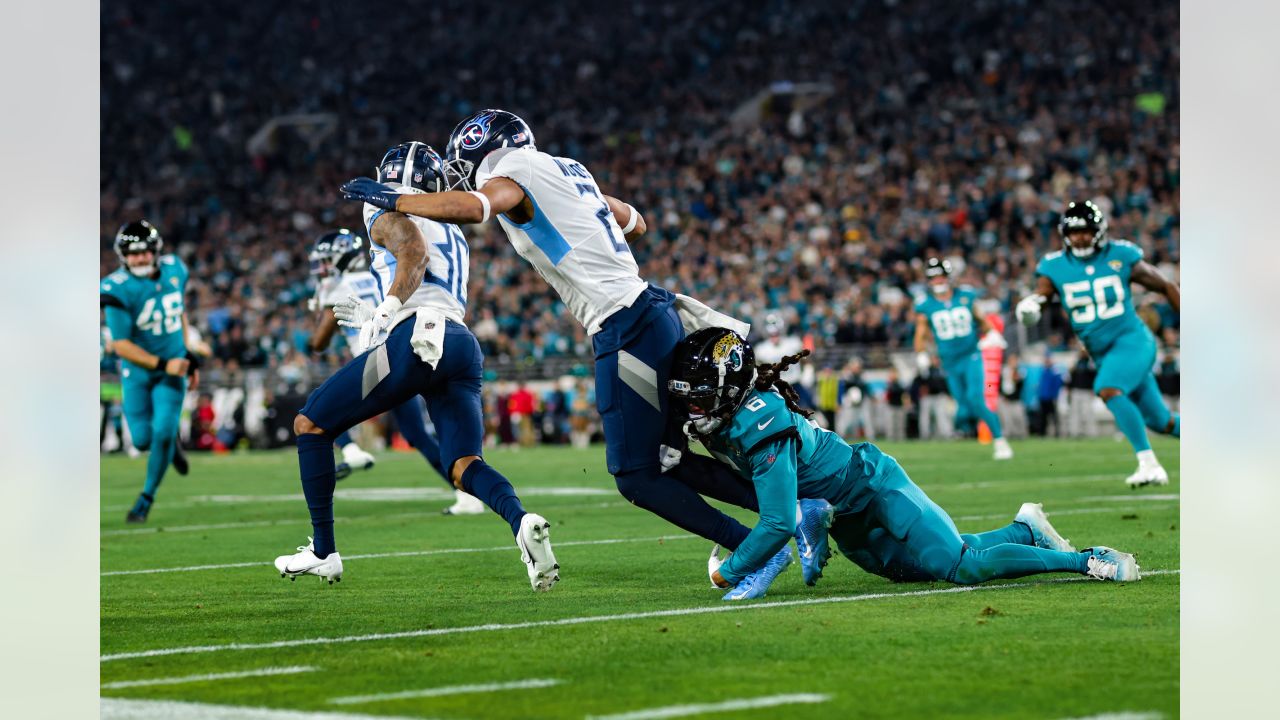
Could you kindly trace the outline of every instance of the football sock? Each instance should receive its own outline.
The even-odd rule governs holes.
[[[1174,426],[1170,434],[1176,438],[1180,438],[1180,413],[1176,413],[1173,417],[1174,417]]]
[[[986,404],[984,399],[980,394],[973,400],[975,404],[973,409],[976,416],[985,423],[992,434],[993,438],[999,438],[1003,437],[1001,423],[998,414],[990,409]]]
[[[962,534],[961,539],[974,550],[980,550],[1002,544],[1035,545],[1033,535],[1028,526],[1020,522],[1014,522],[1003,528],[977,534]]]
[[[1000,544],[978,550],[971,547],[965,548],[950,580],[959,584],[974,584],[994,579],[1013,578],[1048,572],[1086,572],[1089,555],[1084,553],[1064,552],[1018,544]]]
[[[339,448],[342,448],[354,441],[350,434],[349,430],[339,435],[333,443]]]
[[[1136,452],[1150,449],[1150,445],[1142,415],[1131,399],[1124,395],[1116,395],[1105,402],[1114,417],[1117,428],[1126,436]]]
[[[415,397],[392,410],[399,430],[405,441],[415,448],[446,482],[452,487],[441,461],[439,445],[427,430],[421,416],[420,401]]]
[[[511,527],[513,535],[519,533],[520,523],[526,512],[514,489],[508,480],[482,460],[476,459],[462,473],[462,489],[479,499],[507,521]]]
[[[143,493],[149,496],[154,496],[166,472],[172,461],[176,444],[176,436],[165,437],[157,433],[153,440],[148,458],[146,478]]]
[[[692,488],[668,474],[659,473],[657,466],[615,475],[615,480],[620,493],[630,502],[655,514],[685,530],[717,543],[733,551],[746,539],[750,530],[733,518],[726,515],[710,505]]]
[[[336,551],[333,527],[333,494],[336,483],[334,454],[332,450],[333,440],[327,434],[305,433],[297,437],[299,465],[302,486],[312,521],[314,554],[321,559]]]

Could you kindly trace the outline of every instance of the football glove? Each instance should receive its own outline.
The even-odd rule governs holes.
[[[720,545],[716,543],[712,549],[708,562],[708,574],[713,589],[725,589],[715,583],[714,575],[719,568],[732,554],[726,555],[723,559],[719,557]]]
[[[1034,325],[1040,320],[1041,314],[1041,306],[1047,299],[1041,295],[1035,294],[1027,297],[1018,303],[1015,309],[1015,313],[1019,321],[1023,324],[1029,326]]]
[[[916,362],[918,369],[922,372],[927,372],[931,366],[931,362],[930,355],[926,352],[919,352],[916,356]]]
[[[340,191],[344,199],[364,202],[386,210],[396,211],[396,201],[399,195],[393,188],[370,178],[360,177],[349,181],[341,186]]]

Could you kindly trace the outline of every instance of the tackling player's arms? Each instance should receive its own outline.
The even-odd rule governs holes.
[[[1149,290],[1163,294],[1167,299],[1175,312],[1180,312],[1180,289],[1176,283],[1164,277],[1157,268],[1149,263],[1140,260],[1132,266],[1130,281],[1136,283]]]
[[[320,313],[319,326],[309,342],[309,349],[314,353],[320,353],[325,351],[329,346],[338,328],[338,322],[331,307],[326,307],[321,309]]]
[[[407,302],[421,284],[428,265],[428,251],[425,237],[415,224],[405,215],[399,212],[382,213],[370,229],[371,239],[387,250],[397,260],[392,282],[387,291],[387,296],[393,296],[402,302]],[[435,198],[437,194],[427,195],[416,195],[411,197]],[[456,193],[441,193],[445,195]]]

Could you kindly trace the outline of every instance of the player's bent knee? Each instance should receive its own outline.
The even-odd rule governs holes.
[[[323,434],[324,430],[317,425],[304,415],[299,414],[295,417],[294,424],[294,435],[315,434]]]
[[[463,486],[463,480],[466,470],[475,462],[481,460],[480,456],[473,455],[458,458],[453,464],[449,474],[450,480],[454,487],[461,490],[466,490]]]
[[[1105,402],[1106,402],[1115,397],[1122,395],[1123,393],[1119,388],[1102,388],[1096,394]]]

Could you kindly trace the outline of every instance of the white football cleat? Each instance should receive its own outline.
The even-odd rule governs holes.
[[[1167,473],[1155,457],[1154,453],[1149,450],[1138,453],[1139,464],[1137,470],[1126,479],[1126,484],[1131,488],[1136,488],[1148,485],[1167,485],[1169,481]]]
[[[1133,555],[1102,546],[1098,546],[1084,551],[1090,553],[1086,576],[1099,580],[1124,582],[1140,580],[1139,567]]]
[[[343,461],[355,470],[372,468],[375,462],[374,456],[368,452],[361,449],[356,443],[352,442],[342,447],[342,451]]]
[[[455,503],[441,511],[445,515],[472,515],[483,514],[487,509],[483,502],[477,498],[461,490],[455,490]]]
[[[544,518],[534,513],[527,513],[521,520],[520,528],[516,536],[516,543],[521,552],[521,559],[525,562],[532,588],[536,591],[548,591],[559,579],[559,567],[552,550],[549,538],[550,523]]]
[[[1023,504],[1013,520],[1027,525],[1031,530],[1035,546],[1058,551],[1075,552],[1075,548],[1053,528],[1043,510],[1042,504],[1029,502]]]
[[[1014,455],[1011,447],[1006,439],[1002,437],[993,439],[994,450],[993,455],[993,460],[1007,460],[1012,459]]]
[[[298,575],[311,574],[320,577],[331,585],[335,582],[340,582],[343,574],[343,566],[339,553],[335,552],[322,559],[318,558],[314,553],[314,546],[311,538],[308,538],[309,542],[307,546],[299,546],[296,554],[280,556],[276,558],[274,563],[282,578],[287,577],[294,581]]]

